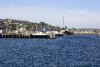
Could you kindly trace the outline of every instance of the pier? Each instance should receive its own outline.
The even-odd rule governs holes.
[[[21,33],[15,33],[11,34],[13,33],[6,34],[0,33],[0,38],[50,38],[53,39],[51,38],[55,39],[54,38],[63,36],[65,33],[63,32],[54,31],[40,32],[39,31],[35,32],[32,31],[30,32],[25,31]],[[68,33],[66,32],[66,34],[70,34]]]
[[[56,34],[53,32],[45,33],[47,32],[43,33],[45,32],[36,32],[38,33],[34,32],[36,33],[32,33],[24,34],[26,33],[21,34],[23,33],[19,34],[0,34],[0,38],[55,38],[59,36],[63,36],[63,34]]]

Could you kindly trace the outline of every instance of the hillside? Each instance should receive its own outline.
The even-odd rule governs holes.
[[[19,20],[9,19],[0,19],[0,29],[7,30],[5,29],[12,30],[16,30],[20,28],[26,28],[26,30],[33,30],[37,28],[38,29],[43,29],[44,28],[49,29],[53,29],[53,30],[57,29],[57,27],[47,24],[49,23],[41,22],[39,23],[26,21]]]

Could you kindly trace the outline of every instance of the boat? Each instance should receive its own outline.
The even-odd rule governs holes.
[[[30,38],[50,38],[50,35],[42,32],[38,32],[36,33],[32,33],[30,36]]]

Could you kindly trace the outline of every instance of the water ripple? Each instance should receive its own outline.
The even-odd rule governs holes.
[[[55,39],[0,39],[0,67],[100,67],[100,36],[90,35],[73,35],[71,36],[67,36],[59,37]]]

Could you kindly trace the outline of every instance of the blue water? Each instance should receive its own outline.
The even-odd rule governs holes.
[[[0,39],[0,67],[100,67],[100,36],[90,35],[70,35],[72,36],[67,36],[59,37],[55,39]]]

